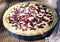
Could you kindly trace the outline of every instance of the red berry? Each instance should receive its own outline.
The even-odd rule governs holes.
[[[23,30],[28,30],[26,29],[25,29]]]
[[[40,6],[37,4],[35,4],[35,6]]]
[[[48,20],[45,21],[48,22]]]
[[[32,9],[33,7],[31,4],[30,8]]]
[[[33,30],[36,30],[36,28],[33,28]]]
[[[21,16],[23,18],[26,16]]]
[[[39,22],[36,23],[39,24]]]
[[[23,26],[26,26],[26,24],[23,24]]]
[[[14,29],[17,30],[17,28]]]
[[[30,14],[30,18],[32,16],[34,16]]]
[[[35,21],[33,20],[35,19],[31,19],[31,22]]]
[[[11,21],[12,24],[14,24],[14,21]]]
[[[39,26],[37,27],[39,28],[45,28],[41,25]]]
[[[35,17],[40,18],[38,16]]]
[[[33,27],[29,27],[27,28],[31,28]]]
[[[40,18],[40,20],[43,20],[43,18]]]
[[[40,28],[44,28],[42,25]]]
[[[21,30],[26,31],[28,29],[23,29]]]
[[[45,16],[46,16],[46,14],[42,15]]]
[[[29,16],[25,16],[26,19],[30,17]]]
[[[43,16],[41,14],[38,16]]]
[[[16,20],[19,20],[19,18],[16,18]]]
[[[19,14],[15,14],[18,16],[19,16]]]

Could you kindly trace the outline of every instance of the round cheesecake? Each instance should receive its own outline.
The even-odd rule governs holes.
[[[57,18],[56,12],[55,14],[54,11],[51,9],[49,9],[51,8],[43,4],[41,4],[38,2],[21,2],[23,3],[19,3],[15,5],[14,5],[11,7],[4,13],[3,18],[3,23],[7,30],[8,30],[13,33],[20,35],[27,36],[37,35],[42,34],[46,32],[52,28],[56,22]]]

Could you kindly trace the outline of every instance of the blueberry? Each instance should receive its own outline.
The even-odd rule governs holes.
[[[38,28],[44,28],[42,25],[42,23],[39,27],[38,25]]]
[[[49,27],[52,23],[53,21],[53,20],[52,20],[48,22]]]
[[[53,18],[50,18],[51,21]]]

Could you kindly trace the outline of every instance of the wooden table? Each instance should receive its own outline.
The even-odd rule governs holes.
[[[8,3],[4,2],[0,4],[0,42],[44,42],[44,38],[43,40],[40,40],[30,41],[26,41],[15,38],[8,34],[6,30],[2,25],[1,17],[5,10],[6,9],[8,9],[5,7],[9,7],[19,2],[13,2],[8,5],[10,6],[6,6],[7,4]]]

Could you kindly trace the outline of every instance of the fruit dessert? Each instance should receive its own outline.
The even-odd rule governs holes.
[[[42,34],[50,29],[52,28],[50,27],[54,24],[52,24],[55,20],[54,21],[54,16],[53,11],[50,11],[52,10],[44,5],[36,3],[19,3],[9,8],[5,13],[3,17],[3,23],[6,28],[10,31],[16,34],[21,35],[29,36],[34,35]]]

